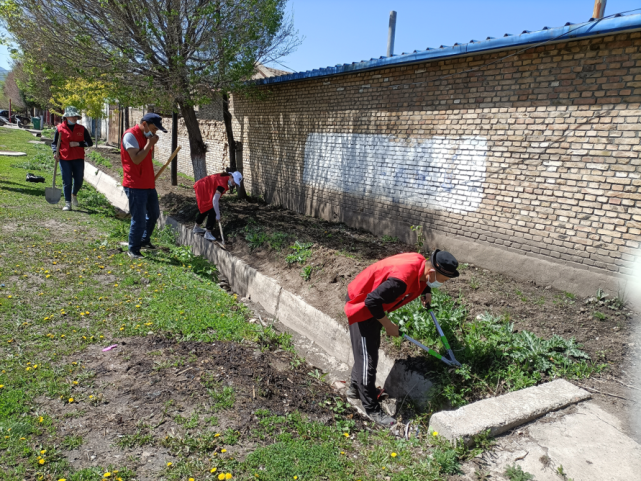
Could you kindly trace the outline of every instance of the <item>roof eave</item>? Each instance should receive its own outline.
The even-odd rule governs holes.
[[[580,24],[567,24],[561,27],[550,28],[534,32],[525,32],[519,35],[508,35],[498,38],[489,38],[483,41],[473,42],[435,49],[430,49],[414,53],[381,58],[363,62],[357,62],[274,77],[267,78],[254,81],[256,85],[267,85],[340,75],[408,64],[432,61],[511,49],[544,43],[549,44],[584,38],[593,38],[610,34],[641,30],[641,14],[636,14],[625,16],[614,17],[598,20],[593,20]]]

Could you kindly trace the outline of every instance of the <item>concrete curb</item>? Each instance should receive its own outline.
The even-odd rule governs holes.
[[[85,161],[84,179],[92,185],[99,192],[106,196],[110,203],[119,209],[129,214],[129,206],[128,199],[121,184],[114,179],[97,168],[90,163]]]
[[[482,400],[462,407],[454,411],[444,411],[436,413],[431,417],[429,427],[430,432],[436,431],[440,435],[451,441],[462,439],[468,445],[474,436],[489,430],[492,437],[554,411],[590,398],[590,393],[585,390],[575,386],[564,379],[559,379],[545,384],[524,389],[493,398]]]
[[[313,341],[330,356],[350,366],[353,361],[349,332],[343,325],[305,302],[302,298],[282,288],[277,281],[264,275],[230,253],[196,235],[189,229],[172,217],[161,214],[158,226],[170,225],[178,234],[178,243],[192,247],[194,254],[203,256],[213,263],[228,280],[234,292],[255,302],[287,327]],[[382,385],[391,396],[397,398],[409,397],[419,406],[425,406],[429,391],[433,384],[419,373],[407,369],[403,361],[396,361],[381,351],[379,357],[377,384]],[[118,182],[89,163],[85,161],[85,180],[106,196],[110,203],[128,213],[128,200],[122,186]]]

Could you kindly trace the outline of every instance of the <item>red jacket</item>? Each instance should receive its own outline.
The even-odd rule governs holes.
[[[385,312],[392,312],[419,297],[428,284],[419,280],[424,272],[426,260],[420,253],[403,253],[379,261],[371,265],[361,272],[348,286],[348,294],[350,301],[345,304],[344,310],[348,318],[349,324],[371,319],[372,315],[364,302],[368,294],[375,290],[378,286],[391,277],[401,280],[407,285],[406,291],[393,302],[382,306]]]
[[[71,131],[70,126],[64,121],[57,126],[58,135],[60,136],[60,146],[58,150],[61,160],[79,160],[85,158],[85,151],[83,147],[70,147],[70,142],[84,142],[85,132],[85,127],[77,123]]]
[[[215,174],[203,178],[197,181],[194,186],[197,202],[200,213],[204,213],[214,208],[213,207],[213,199],[218,187],[222,187],[224,190],[223,194],[229,189],[228,182],[232,175],[225,173]]]
[[[140,164],[134,164],[128,152],[125,150],[121,140],[121,159],[123,170],[123,187],[139,189],[155,189],[155,176],[152,159],[152,149],[147,155]],[[136,139],[141,150],[146,145],[147,139],[138,124],[128,130],[124,133],[132,133]]]

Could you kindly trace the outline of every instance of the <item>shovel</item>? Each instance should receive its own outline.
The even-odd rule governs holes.
[[[54,165],[53,178],[53,182],[52,187],[45,188],[45,198],[49,204],[58,204],[61,198],[61,190],[55,187],[58,161],[56,160]]]
[[[58,161],[56,158],[54,166],[52,187],[45,188],[45,197],[48,203],[53,204],[58,204],[61,198],[61,190],[55,187],[57,171]],[[57,149],[55,153],[59,153],[61,140],[61,135],[58,133]]]
[[[215,242],[224,250],[226,250],[225,242],[223,234],[222,227],[220,222],[218,222],[220,234],[221,236],[221,242]]]

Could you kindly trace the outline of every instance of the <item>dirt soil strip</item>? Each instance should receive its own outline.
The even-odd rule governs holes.
[[[37,400],[55,418],[62,419],[59,435],[83,436],[82,447],[66,454],[76,470],[93,466],[105,466],[122,457],[137,463],[129,466],[139,474],[139,479],[155,480],[169,461],[176,461],[168,449],[160,446],[119,448],[115,444],[126,435],[153,433],[154,443],[161,439],[186,436],[188,429],[182,421],[200,415],[199,429],[206,424],[203,419],[215,412],[217,421],[202,432],[222,433],[230,429],[246,435],[258,419],[254,414],[258,409],[267,409],[276,415],[285,415],[294,411],[300,411],[310,420],[334,424],[334,415],[327,401],[333,402],[337,395],[328,384],[308,376],[305,363],[292,367],[295,356],[287,351],[262,352],[256,348],[231,342],[202,343],[198,342],[177,342],[157,336],[130,338],[120,342],[118,348],[103,353],[100,346],[93,346],[67,362],[77,362],[92,379],[93,384],[78,389],[79,394],[93,397],[95,408],[86,412],[77,404],[70,404],[57,399],[41,398]],[[233,407],[217,412],[209,390],[220,390],[232,387],[236,396]],[[253,451],[257,446],[241,442],[232,448],[235,456],[241,460],[244,453]],[[365,420],[354,409],[348,408],[347,418],[355,420],[357,429],[363,429]],[[215,452],[226,446],[221,442]]]
[[[240,201],[230,194],[223,196],[221,209],[228,251],[264,274],[275,279],[285,289],[300,296],[308,303],[347,326],[343,308],[347,284],[364,268],[377,260],[403,252],[416,250],[415,246],[400,243],[391,238],[381,238],[364,231],[306,216],[254,200]],[[517,280],[470,264],[461,272],[461,276],[446,284],[443,290],[453,296],[461,298],[474,318],[485,312],[509,317],[516,331],[527,330],[546,339],[555,334],[576,339],[593,360],[607,363],[610,367],[599,377],[580,381],[580,385],[625,397],[627,390],[620,382],[631,384],[625,369],[625,362],[633,345],[630,340],[633,314],[629,309],[612,310],[603,304],[586,304],[585,300],[551,287]],[[247,226],[257,224],[268,232],[282,232],[288,235],[287,247],[296,241],[313,243],[312,254],[306,264],[314,268],[309,282],[302,278],[300,265],[289,266],[284,259],[291,249],[274,250],[265,245],[252,251],[242,232]],[[178,186],[172,186],[169,175],[163,173],[156,185],[163,211],[189,227],[193,226],[197,210],[192,181],[180,176]],[[413,345],[404,342],[399,350],[385,336],[381,347],[393,358],[407,358],[418,370],[426,368],[423,354]],[[610,411],[620,414],[627,401],[605,395],[595,394],[595,398]],[[107,153],[102,148],[99,153],[110,157],[114,168],[97,167],[121,181],[119,154]],[[464,253],[453,252],[455,256],[464,257]]]

